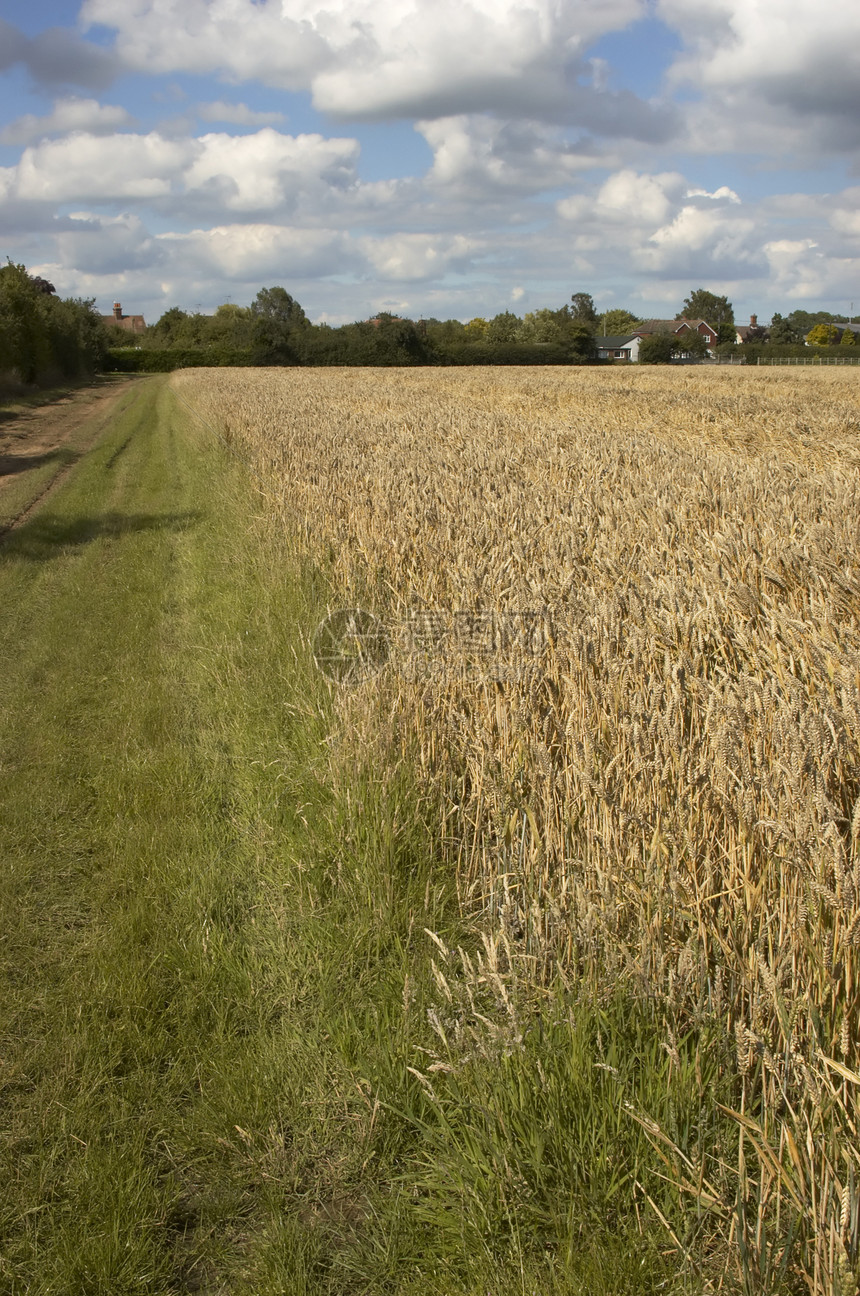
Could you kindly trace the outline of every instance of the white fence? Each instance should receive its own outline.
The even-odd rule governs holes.
[[[856,365],[860,364],[860,357],[855,358],[829,357],[797,358],[758,357],[757,365]]]

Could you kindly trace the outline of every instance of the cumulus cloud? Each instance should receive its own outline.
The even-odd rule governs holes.
[[[647,226],[651,227],[664,221],[672,210],[673,201],[684,188],[683,177],[673,171],[656,175],[640,174],[630,169],[623,169],[608,178],[595,195],[579,195],[559,201],[556,208],[563,219],[579,223],[618,224],[629,228]]]
[[[158,240],[175,267],[181,264],[185,273],[211,275],[233,281],[258,283],[274,277],[281,279],[291,276],[325,276],[344,270],[356,260],[354,254],[350,257],[350,237],[336,230],[298,228],[265,223],[250,223],[219,226],[182,233],[167,233],[158,236]]]
[[[845,285],[856,281],[860,258],[841,256],[823,247],[813,238],[775,240],[765,244],[764,250],[769,266],[772,288],[779,296],[788,301],[819,300],[834,302],[845,302]]]
[[[107,134],[132,124],[133,119],[127,110],[118,105],[102,105],[97,100],[69,97],[57,101],[51,113],[41,116],[27,114],[17,119],[0,132],[0,143],[7,145],[23,145],[48,136],[66,134],[76,130],[94,134]]]
[[[2,181],[9,196],[24,200],[60,203],[141,200],[169,206],[171,201],[251,214],[295,204],[300,195],[353,184],[359,145],[351,139],[327,139],[319,135],[287,136],[268,128],[254,134],[240,137],[215,133],[197,138],[168,139],[157,133],[116,135],[106,139],[80,132],[61,140],[46,141],[25,150],[16,168],[7,168]]]
[[[682,36],[686,47],[671,71],[673,85],[689,85],[704,93],[712,123],[721,120],[725,135],[727,112],[735,127],[734,144],[743,148],[743,131],[751,129],[754,143],[760,142],[762,124],[769,134],[771,149],[779,143],[784,150],[824,146],[828,151],[860,147],[860,9],[854,0],[834,0],[812,12],[804,0],[715,0],[704,9],[688,5],[685,0],[658,0],[658,14]],[[700,130],[707,133],[707,119],[700,115]]]
[[[659,227],[635,253],[635,261],[642,269],[674,279],[685,276],[722,278],[766,272],[766,264],[762,255],[759,232],[752,217],[689,205],[684,205],[672,221]]]
[[[558,130],[539,122],[526,120],[503,122],[486,115],[460,116],[417,122],[415,127],[425,138],[433,151],[434,159],[428,180],[432,186],[455,190],[472,198],[480,196],[484,200],[494,193],[532,193],[565,186],[580,172],[607,164],[607,158],[588,145],[569,143]]]
[[[432,6],[424,0],[152,0],[85,0],[81,19],[116,29],[116,49],[127,65],[150,71],[220,72],[229,81],[255,80],[291,90],[310,89],[315,107],[342,118],[438,117],[487,112],[575,122],[599,133],[663,139],[676,127],[673,112],[642,101],[629,92],[609,92],[604,62],[587,58],[588,46],[605,33],[620,30],[646,12],[645,0],[621,0],[609,7],[582,0],[440,0]]]
[[[250,212],[270,210],[295,201],[296,194],[310,185],[319,188],[329,186],[344,187],[354,180],[359,147],[356,141],[347,139],[327,139],[319,135],[286,136],[267,128],[253,135],[238,137],[217,134],[205,135],[195,142],[196,157],[183,176],[184,189],[188,194],[199,191],[217,195],[218,202],[229,210]]]
[[[166,140],[156,133],[145,135],[118,135],[105,139],[89,134],[79,133],[62,140],[47,141],[25,150],[16,168],[15,197],[53,203],[108,201],[133,198],[151,200],[168,196],[175,178],[183,172],[194,155],[193,141]]]
[[[465,271],[481,246],[478,240],[461,235],[445,237],[427,234],[397,234],[387,237],[367,237],[360,240],[360,246],[378,276],[386,280],[418,281],[440,278],[450,271]]]

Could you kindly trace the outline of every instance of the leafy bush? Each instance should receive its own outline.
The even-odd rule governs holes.
[[[639,359],[639,364],[656,364],[669,363],[674,359],[676,352],[676,340],[674,334],[664,333],[658,333],[643,337],[640,344]]]
[[[224,348],[213,348],[203,349],[183,348],[143,349],[124,347],[109,349],[104,367],[107,372],[136,373],[169,372],[180,368],[201,367],[247,366],[256,363],[252,351]]]
[[[436,353],[436,362],[445,365],[556,365],[583,363],[584,359],[573,354],[570,348],[559,344],[527,344],[513,343],[494,345],[482,343],[456,345],[439,348]]]

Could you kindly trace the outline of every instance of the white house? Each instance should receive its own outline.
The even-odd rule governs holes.
[[[640,334],[632,334],[602,337],[596,337],[597,359],[610,359],[623,360],[636,363],[639,357]]]

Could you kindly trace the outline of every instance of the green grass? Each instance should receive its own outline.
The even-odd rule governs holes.
[[[679,1042],[680,1064],[672,1065],[646,1014],[620,993],[610,1004],[562,988],[541,999],[503,972],[509,1000],[489,982],[473,989],[488,1027],[471,1011],[461,957],[442,953],[424,931],[475,953],[475,939],[459,921],[452,879],[439,874],[427,850],[432,815],[407,774],[360,765],[335,779],[326,739],[334,726],[330,688],[314,668],[308,645],[331,592],[324,572],[298,565],[267,521],[246,471],[174,401],[164,379],[143,380],[106,434],[41,510],[0,546],[0,820],[2,826],[0,1088],[0,1292],[15,1296],[160,1296],[164,1293],[313,1294],[406,1293],[424,1296],[699,1291],[693,1264],[682,1266],[645,1195],[663,1211],[704,1270],[706,1223],[678,1199],[652,1143],[623,1103],[648,1111],[683,1149],[718,1155],[726,1132],[714,1102],[702,1107],[696,1070],[714,1099],[727,1096],[720,1046],[703,1037]],[[433,957],[453,990],[450,1003],[433,974]]]

